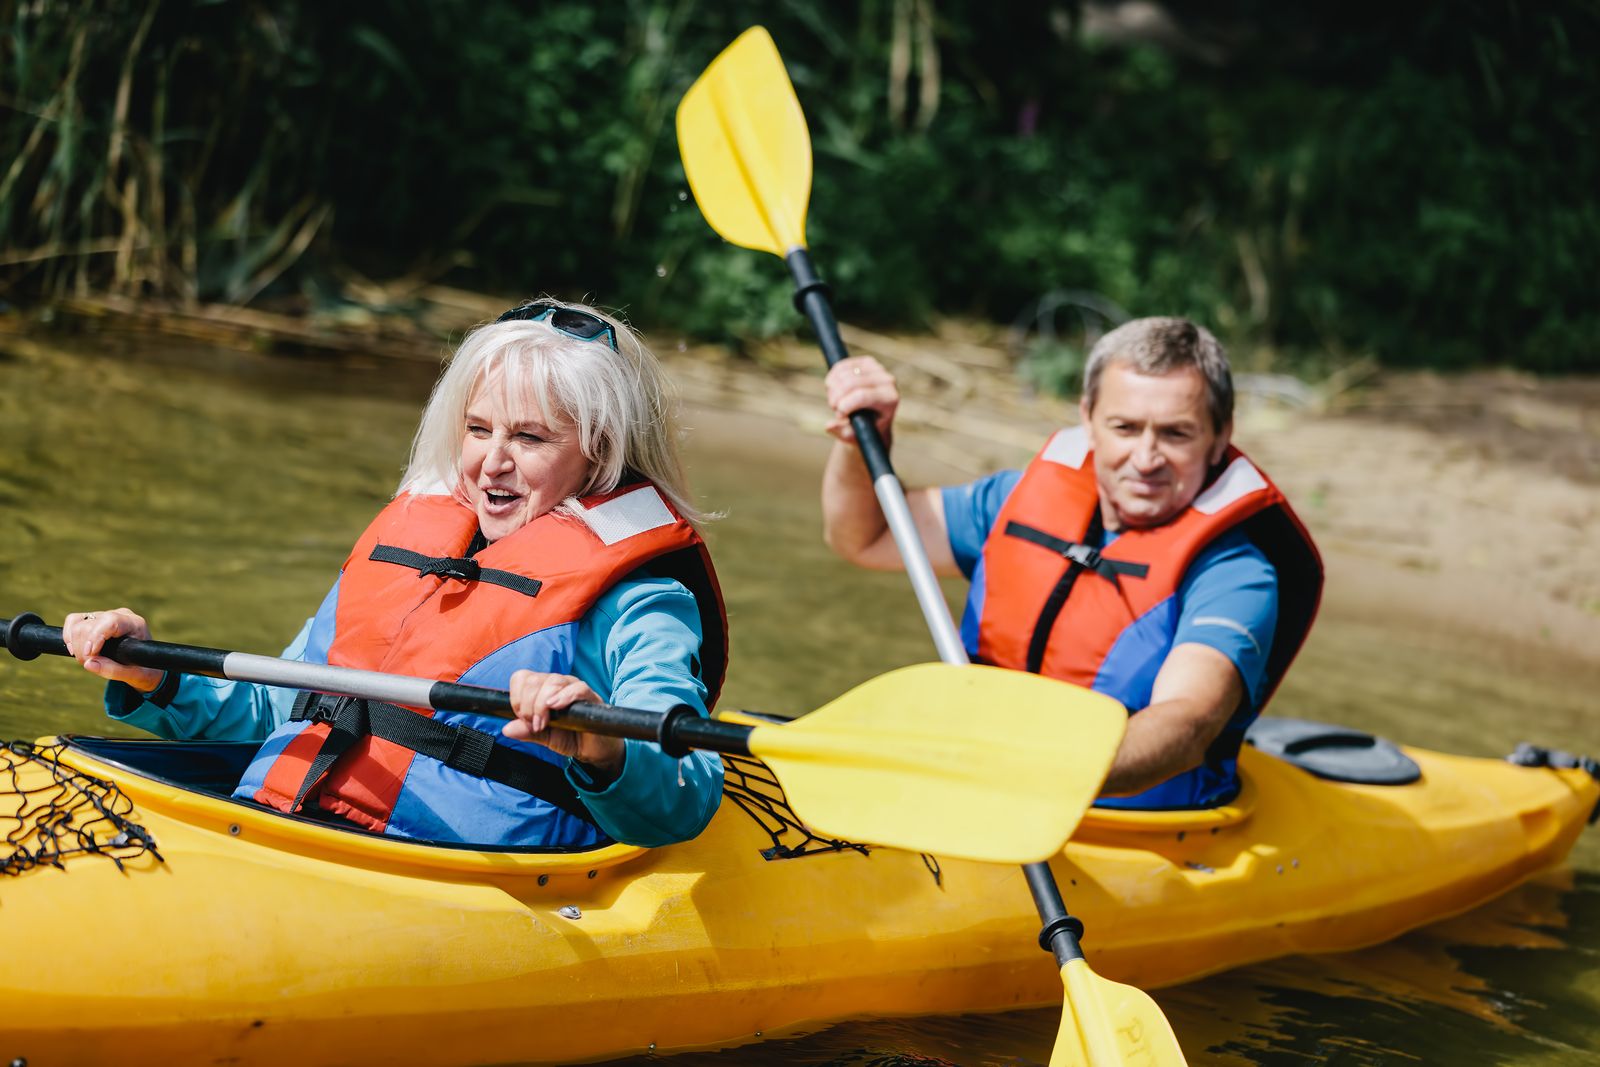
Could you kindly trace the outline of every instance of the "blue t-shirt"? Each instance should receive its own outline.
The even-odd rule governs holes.
[[[1264,693],[1267,662],[1276,625],[1278,603],[1276,571],[1266,557],[1241,531],[1231,530],[1218,537],[1199,553],[1181,580],[1177,595],[1180,607],[1173,645],[1195,643],[1214,648],[1232,660],[1245,686],[1252,710],[1260,706]],[[982,550],[1004,503],[1021,479],[1022,471],[1008,470],[965,484],[943,488],[942,495],[950,547],[960,570],[979,588],[985,579],[982,570]],[[963,636],[973,645],[975,619],[963,620]],[[1117,533],[1107,533],[1102,548],[1116,539]]]

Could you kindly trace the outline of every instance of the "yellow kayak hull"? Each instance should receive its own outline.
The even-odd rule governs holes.
[[[773,838],[734,803],[725,803],[708,831],[691,843],[650,850],[617,845],[575,856],[482,851],[392,841],[298,820],[162,782],[69,746],[62,761],[119,785],[160,850],[122,863],[86,855],[0,879],[0,1062],[23,1057],[29,1063],[454,1064],[563,1063],[742,1042],[853,1017],[986,1011],[1060,1003],[1057,966],[1035,943],[1038,924],[1021,870],[878,849],[767,860]],[[1188,813],[1092,812],[1053,867],[1070,910],[1084,920],[1089,963],[1102,976],[1149,989],[1284,954],[1358,949],[1480,904],[1563,859],[1595,807],[1600,788],[1587,774],[1407,750],[1424,773],[1407,786],[1334,785],[1248,748],[1240,762],[1247,788],[1230,808]],[[39,766],[0,776],[0,822],[46,779]]]

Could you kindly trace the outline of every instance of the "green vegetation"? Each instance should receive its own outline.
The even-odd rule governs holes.
[[[1040,380],[1070,383],[1076,317],[1091,307],[1194,314],[1249,351],[1375,352],[1384,362],[1449,367],[1495,362],[1548,371],[1600,370],[1600,203],[1600,80],[1591,59],[1600,43],[1600,4],[1476,0],[1454,5],[1170,4],[1167,29],[1122,40],[1100,7],[918,0],[789,0],[765,13],[809,115],[817,159],[810,236],[845,318],[911,328],[938,311],[1061,328],[1035,364]],[[728,7],[678,0],[588,2],[226,0],[0,0],[0,300],[27,305],[78,291],[323,309],[339,303],[352,277],[411,277],[512,293],[546,289],[624,306],[639,322],[732,340],[796,328],[783,274],[765,259],[718,244],[687,196],[672,129],[676,100],[706,62],[745,25]]]

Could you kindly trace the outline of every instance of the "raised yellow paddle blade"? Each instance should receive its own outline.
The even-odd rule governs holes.
[[[1167,1019],[1149,995],[1135,987],[1110,981],[1095,974],[1081,957],[1068,962],[1061,970],[1065,991],[1065,1003],[1060,1030],[1050,1061],[1050,1067],[1116,1067],[1133,1064],[1142,1067],[1165,1067],[1187,1063]]]
[[[730,243],[780,256],[805,245],[805,225],[812,174],[812,154],[806,120],[775,45],[765,28],[757,26],[745,31],[709,65],[681,100],[676,114],[680,153],[693,195],[712,228]]]
[[[1018,671],[931,663],[903,668],[874,678],[802,718],[780,726],[757,726],[748,745],[778,776],[793,807],[813,830],[836,837],[946,856],[1007,863],[1042,861],[1060,851],[1097,793],[1126,728],[1127,713],[1117,701],[1075,686]]]

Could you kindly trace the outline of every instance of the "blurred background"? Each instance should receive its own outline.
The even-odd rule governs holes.
[[[1453,4],[1269,3],[979,3],[968,0],[790,0],[761,6],[808,114],[816,156],[810,239],[847,322],[914,331],[939,314],[1040,328],[1027,371],[1042,386],[1070,390],[1081,352],[1048,327],[1058,316],[1188,313],[1218,329],[1247,370],[1316,371],[1367,355],[1388,366],[1507,366],[1554,372],[1600,370],[1599,74],[1600,4],[1470,0]],[[311,0],[0,0],[0,301],[21,309],[88,292],[341,315],[402,312],[420,286],[596,297],[646,327],[739,345],[796,327],[783,271],[714,237],[693,207],[675,147],[677,99],[707,62],[755,17],[747,6],[676,0],[325,3]]]

